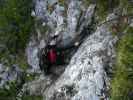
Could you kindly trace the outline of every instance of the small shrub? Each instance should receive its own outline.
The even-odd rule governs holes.
[[[130,28],[126,31],[130,33],[128,33],[124,36],[122,38],[119,42],[118,45],[117,52],[117,56],[116,69],[114,76],[114,79],[113,79],[111,87],[112,87],[111,96],[111,100],[131,100],[131,97],[129,95],[132,90],[133,92],[133,84],[132,86],[133,80],[133,37],[132,39],[133,35],[133,33],[132,35],[133,29],[131,28]]]
[[[132,14],[133,13],[133,9],[132,4],[128,1],[130,0],[119,0],[119,7],[123,10],[123,14]]]
[[[119,0],[97,0],[96,3],[96,15],[98,16],[98,20],[101,21],[105,20],[108,14],[109,13],[113,11],[114,9],[115,8],[119,6]]]
[[[106,18],[108,9],[108,1],[106,0],[98,0],[96,4],[97,6],[96,12],[98,16],[100,21],[104,20]]]

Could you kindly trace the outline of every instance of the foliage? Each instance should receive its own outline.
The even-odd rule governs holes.
[[[114,9],[114,8],[118,6],[119,2],[119,0],[97,0],[96,5],[97,6],[96,13],[99,18],[98,20],[101,21],[105,20],[105,18],[106,18],[108,13]]]
[[[131,0],[119,0],[119,5],[122,10],[123,14],[132,14],[133,12],[132,2],[131,4],[130,1]]]
[[[111,85],[112,89],[111,94],[111,100],[132,100],[130,96],[128,95],[132,93],[130,92],[133,92],[133,84],[132,86],[133,80],[133,37],[132,39],[133,35],[133,28],[129,27],[127,30],[127,34],[124,36],[122,38],[119,42],[118,44],[117,53],[116,72],[115,70],[114,78]]]
[[[0,8],[1,10],[4,5],[5,3],[5,0],[0,0]]]
[[[118,33],[122,33],[123,32],[127,29],[128,29],[129,25],[128,26],[128,22],[130,18],[133,13],[133,8],[130,2],[131,1],[125,0],[118,0],[118,4],[117,5],[119,6],[116,6],[120,8],[119,11],[120,9],[119,15],[122,15],[118,17],[120,18],[117,19],[117,24],[116,22],[113,26],[112,24],[111,30],[113,34],[114,35],[118,35]]]
[[[17,58],[13,60],[15,61],[11,64],[15,63],[18,64],[18,65],[21,69],[26,70],[28,67],[28,65],[26,57],[23,53],[20,54],[15,57]]]
[[[9,90],[3,89],[5,90],[0,90],[0,100],[16,100],[16,97],[14,93],[15,93],[17,92],[13,91],[14,89],[13,87],[13,90]],[[43,97],[41,96],[36,96],[30,95],[32,96],[28,95],[25,95],[20,99],[25,100],[43,100]]]
[[[10,82],[7,84],[9,84],[9,88],[4,87],[3,89],[0,89],[0,99],[3,100],[15,100],[15,96],[17,95],[17,86],[15,81]]]
[[[31,11],[33,7],[33,5],[32,0],[1,0],[0,2],[2,6],[1,5],[0,14],[0,45],[1,45],[5,46],[1,49],[0,47],[0,62],[4,63],[7,66],[12,66],[12,64],[18,64],[21,68],[25,70],[28,66],[24,52],[26,45],[27,42],[29,38],[30,33],[33,29],[34,22],[32,17],[31,16]]]
[[[35,74],[26,74],[26,72],[24,72],[22,77],[21,78],[21,82],[18,83],[16,79],[16,81],[9,81],[8,84],[4,85],[5,86],[1,89],[0,90],[0,100],[16,100],[16,98],[18,94],[22,88],[23,84],[26,82],[28,82],[34,80],[35,76]],[[31,96],[28,94],[26,94],[24,93],[21,98],[23,100],[42,100],[42,96]]]
[[[24,76],[25,83],[26,82],[32,81],[36,78],[34,77],[38,75],[34,74],[27,74],[27,72]]]
[[[103,20],[107,15],[108,4],[108,0],[98,0],[97,3],[97,7],[96,12],[99,17],[99,20]]]
[[[25,71],[28,66],[24,52],[26,45],[27,42],[29,38],[29,36],[33,29],[34,21],[33,17],[31,15],[31,10],[33,9],[33,5],[32,0],[0,0],[0,47],[1,45],[4,47],[0,48],[0,63],[2,63],[6,66],[10,66],[10,67],[14,64],[16,64],[22,68]],[[7,88],[0,89],[0,100],[15,100],[17,93],[20,89],[17,88],[18,83],[14,82],[9,82],[8,85],[9,85],[9,89]],[[32,79],[30,76],[30,78],[25,75],[24,76],[24,81],[28,81]]]
[[[108,13],[113,11],[115,7],[116,9],[116,7],[121,9],[118,9],[121,11],[122,15],[132,14],[133,13],[133,9],[132,4],[128,1],[130,0],[97,0],[96,2],[97,8],[96,13],[99,18],[98,20],[101,21],[105,20],[106,17]]]
[[[0,43],[6,45],[8,49],[11,53],[15,53],[19,51],[20,50],[24,50],[25,46],[29,36],[29,34],[31,31],[33,23],[33,18],[30,16],[31,12],[32,7],[33,9],[32,0],[6,0],[6,1],[3,6],[0,10]]]
[[[1,52],[0,57],[0,63],[4,64],[6,67],[12,67],[12,65],[17,64],[21,69],[26,70],[28,67],[28,65],[25,54],[24,53],[20,53],[16,55],[11,55],[9,51],[8,50],[4,50],[6,51]]]

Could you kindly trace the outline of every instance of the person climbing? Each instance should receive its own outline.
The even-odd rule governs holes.
[[[60,35],[57,33],[55,33],[55,34],[51,36],[50,42],[47,43],[46,47],[41,50],[42,54],[41,52],[39,63],[40,69],[43,70],[46,75],[50,74],[51,73],[50,70],[52,67],[52,66],[56,66],[61,65],[68,64],[69,62],[70,57],[74,54],[75,50],[77,50],[77,49],[87,36],[89,34],[90,34],[85,27],[84,30],[80,33],[82,34],[77,35],[77,37],[76,37],[70,42],[66,45],[61,45],[63,46],[58,45],[61,43],[61,35]]]
[[[67,54],[64,53],[68,50],[72,50],[71,49],[76,47],[80,44],[77,42],[73,44],[67,45],[69,46],[62,47],[58,47],[57,44],[57,40],[58,36],[57,34],[53,36],[52,35],[52,39],[42,51],[41,50],[42,54],[40,56],[40,61],[39,63],[40,69],[44,71],[45,75],[47,75],[51,73],[50,70],[52,66],[55,66],[67,64],[67,62],[65,60]]]
[[[49,74],[50,72],[50,70],[51,66],[56,65],[57,59],[57,52],[55,48],[56,48],[56,44],[54,40],[53,39],[50,43],[50,44],[47,45],[45,49],[46,49],[45,59],[41,59],[44,60],[45,60],[45,64],[46,68],[44,71],[45,71],[45,74]]]
[[[43,73],[46,74],[46,75],[50,73],[50,70],[51,66],[56,65],[56,64],[58,60],[56,59],[60,57],[57,57],[60,55],[57,55],[56,44],[57,39],[58,35],[59,34],[54,34],[56,35],[51,36],[49,40],[50,40],[52,41],[48,41],[48,42],[45,48],[41,49],[40,53],[41,52],[39,55],[39,65],[41,70],[45,72]]]

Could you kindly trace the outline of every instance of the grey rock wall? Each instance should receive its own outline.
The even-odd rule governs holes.
[[[60,75],[60,77],[56,80],[52,80],[52,78],[43,76],[43,75],[36,80],[30,83],[26,83],[24,86],[24,90],[29,92],[31,94],[42,94],[45,98],[46,96],[46,100],[98,100],[103,99],[108,100],[107,94],[108,82],[109,78],[107,76],[105,69],[107,69],[112,66],[114,58],[115,58],[114,45],[117,40],[114,38],[109,30],[109,25],[110,24],[106,23],[104,24],[99,26],[95,26],[97,27],[96,31],[91,34],[90,36],[86,37],[87,38],[84,42],[79,48],[72,58],[69,64],[66,68],[64,73]],[[48,4],[47,0],[36,0],[36,8],[35,13],[37,18],[43,19],[43,24],[47,24],[51,29],[51,33],[48,34],[53,34],[57,33],[61,35],[62,36],[62,40],[61,45],[66,45],[70,43],[72,39],[78,35],[84,28],[85,27],[92,24],[92,21],[94,17],[95,9],[95,5],[90,5],[88,9],[85,9],[82,4],[82,1],[78,0],[69,0],[68,4],[67,15],[68,16],[64,16],[62,13],[62,8],[58,3],[55,5],[55,10],[53,10],[51,14],[48,12],[46,7]],[[37,53],[39,52],[39,48],[45,47],[45,41],[42,41],[42,40],[35,43],[36,44],[34,47],[34,42],[30,41],[33,45],[28,45],[27,49],[29,53],[28,56],[28,61],[31,66],[36,69],[37,68],[38,70],[38,58]],[[110,19],[111,16],[110,16],[106,19]],[[50,3],[51,6],[54,3]]]
[[[65,71],[58,80],[52,88],[48,88],[50,89],[45,93],[44,94],[47,98],[47,100],[100,100],[100,98],[105,98],[105,100],[107,99],[105,93],[106,89],[105,89],[107,84],[105,83],[108,81],[104,81],[107,79],[105,70],[104,69],[106,66],[107,68],[106,61],[108,61],[108,64],[112,63],[112,59],[114,59],[115,52],[114,51],[113,45],[115,41],[112,36],[106,25],[103,25],[99,27],[98,26],[96,32],[91,35],[91,36],[87,38],[76,53],[72,58],[70,63],[67,67]]]

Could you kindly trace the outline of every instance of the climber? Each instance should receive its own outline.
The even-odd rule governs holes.
[[[39,56],[39,65],[41,70],[44,71],[45,75],[46,74],[50,73],[48,72],[50,68],[50,66],[55,64],[57,60],[57,53],[55,49],[56,46],[54,42],[56,42],[52,40],[51,42],[47,44],[45,48],[41,49]]]
[[[45,74],[49,74],[50,70],[53,65],[55,66],[60,65],[68,64],[70,59],[72,56],[76,51],[78,47],[79,47],[89,34],[91,34],[91,30],[92,32],[91,26],[89,27],[84,27],[80,34],[78,34],[75,38],[71,38],[67,41],[66,39],[64,43],[66,42],[70,41],[69,42],[69,43],[61,45],[60,43],[63,43],[62,41],[63,39],[62,40],[62,35],[60,34],[59,36],[59,32],[57,32],[53,35],[49,37],[51,38],[47,40],[49,41],[47,44],[45,48],[41,49],[39,56],[39,65],[41,70],[44,71]]]
[[[40,69],[43,70],[46,75],[48,75],[50,72],[50,68],[54,65],[58,66],[56,65],[62,65],[66,64],[65,59],[66,58],[65,55],[66,57],[65,52],[67,50],[71,50],[71,49],[76,47],[80,44],[77,42],[73,44],[71,44],[65,47],[62,47],[58,48],[57,43],[57,39],[58,35],[54,35],[53,37],[52,35],[52,39],[42,51],[42,53],[40,57],[40,61],[39,66],[40,64]]]

